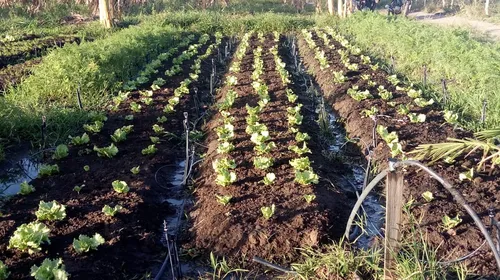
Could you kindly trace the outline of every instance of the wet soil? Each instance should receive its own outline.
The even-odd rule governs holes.
[[[441,110],[436,106],[422,108],[412,105],[411,112],[426,114],[427,120],[423,123],[411,123],[406,116],[398,114],[395,108],[391,107],[377,95],[377,89],[368,85],[361,77],[362,73],[369,75],[371,80],[375,81],[393,93],[396,104],[412,104],[412,100],[404,93],[399,91],[387,81],[388,74],[381,70],[373,71],[369,66],[362,64],[359,57],[350,55],[350,60],[359,65],[359,72],[348,71],[344,66],[336,50],[344,48],[330,36],[335,48],[325,47],[323,41],[313,34],[313,38],[320,49],[324,50],[331,67],[322,71],[312,51],[302,37],[298,40],[299,52],[305,66],[310,71],[321,88],[325,97],[338,115],[342,117],[347,131],[350,138],[358,137],[362,139],[360,143],[362,149],[367,149],[365,143],[372,144],[374,120],[362,116],[361,111],[375,106],[383,116],[377,118],[377,123],[386,126],[390,132],[396,131],[405,152],[411,151],[420,144],[445,142],[447,138],[457,138],[472,137],[471,133],[453,127],[445,122]],[[455,203],[450,193],[437,182],[424,173],[408,167],[405,173],[405,188],[404,195],[406,200],[416,199],[411,213],[422,220],[419,227],[427,234],[428,241],[437,249],[443,261],[455,259],[468,254],[481,246],[484,238],[470,217],[461,206]],[[500,191],[500,179],[498,168],[477,173],[472,181],[459,181],[459,174],[477,165],[481,155],[474,153],[466,158],[457,158],[454,164],[439,162],[431,166],[436,172],[453,184],[482,219],[483,223],[489,226],[488,208],[499,209]],[[488,246],[483,246],[474,257],[469,258],[466,262],[473,272],[486,276],[499,275],[492,253]],[[379,139],[374,148],[374,160],[379,170],[386,167],[390,152],[384,141]],[[347,95],[347,90],[355,85],[359,86],[359,90],[368,89],[375,98],[359,102]],[[452,217],[458,214],[463,219],[462,223],[449,232],[443,230],[441,220],[444,215]],[[334,83],[332,71],[344,71],[349,80],[339,85]],[[426,203],[421,194],[426,191],[431,191],[435,198],[431,203]],[[403,230],[410,229],[407,223]],[[500,214],[496,214],[496,219],[500,219]]]
[[[352,201],[330,183],[336,181],[343,169],[333,170],[331,163],[321,156],[321,148],[315,136],[307,142],[313,153],[308,155],[313,162],[312,167],[320,177],[320,184],[304,186],[294,182],[295,175],[289,161],[298,156],[287,147],[297,144],[294,134],[288,130],[287,108],[294,105],[287,100],[284,84],[275,68],[274,56],[268,50],[275,43],[269,35],[263,44],[253,36],[246,54],[242,59],[240,72],[228,74],[236,76],[238,84],[232,88],[238,93],[238,97],[229,112],[235,119],[233,123],[235,136],[233,143],[236,147],[228,156],[236,162],[237,181],[229,186],[222,187],[215,184],[216,173],[213,171],[212,162],[221,157],[216,151],[218,145],[217,136],[214,129],[222,124],[220,113],[214,108],[212,117],[204,128],[207,136],[205,143],[205,160],[198,170],[198,179],[194,182],[196,203],[190,215],[193,221],[191,242],[185,247],[194,248],[206,253],[211,252],[217,255],[226,257],[240,267],[255,267],[250,260],[255,256],[286,266],[300,257],[297,248],[315,246],[330,239],[337,239],[341,236]],[[253,149],[254,145],[245,131],[247,112],[245,105],[256,106],[259,99],[251,84],[254,58],[253,52],[259,45],[263,48],[262,57],[265,69],[261,78],[268,86],[271,100],[260,114],[260,122],[266,125],[277,148],[265,155],[274,158],[274,165],[265,171],[253,167],[253,157],[257,154]],[[300,112],[305,118],[299,130],[316,136],[319,129],[314,120],[315,112],[307,110],[305,105]],[[276,205],[276,213],[267,221],[262,216],[260,207]],[[267,172],[273,172],[277,176],[273,185],[265,186],[261,181]],[[224,206],[217,201],[215,195],[229,195],[233,197],[231,203]],[[304,194],[315,194],[317,199],[308,205],[303,198]],[[224,86],[218,92],[216,98],[221,101],[230,87]],[[302,97],[298,100],[302,103],[305,99],[301,92],[294,92]]]
[[[33,193],[25,196],[14,196],[6,203],[2,210],[3,215],[0,219],[0,258],[8,267],[11,274],[10,279],[24,279],[28,277],[30,268],[34,264],[39,265],[46,257],[63,259],[67,272],[71,274],[71,279],[138,279],[149,273],[155,274],[166,250],[161,243],[162,223],[168,214],[175,214],[175,209],[164,200],[172,194],[169,189],[155,181],[155,173],[161,166],[167,173],[169,168],[174,169],[176,164],[183,156],[182,140],[184,111],[196,116],[195,104],[191,94],[182,97],[174,113],[167,115],[168,121],[160,125],[175,137],[161,137],[161,143],[156,145],[157,153],[148,157],[141,154],[141,150],[151,144],[150,136],[155,136],[152,127],[160,116],[165,115],[162,111],[169,97],[173,96],[173,92],[187,76],[194,59],[183,63],[183,75],[170,78],[165,86],[154,92],[153,105],[142,104],[142,112],[134,113],[130,110],[130,102],[140,103],[140,96],[138,92],[133,92],[127,101],[121,104],[117,112],[109,112],[103,130],[98,134],[92,135],[90,144],[79,147],[70,147],[69,157],[58,161],[48,159],[48,163],[58,163],[61,173],[50,177],[36,179],[31,182],[37,190]],[[36,220],[35,214],[40,200],[49,201],[56,200],[66,206],[67,217],[64,221],[44,223],[50,228],[51,245],[42,245],[42,251],[31,255],[7,248],[9,239],[19,225]],[[120,152],[112,159],[98,157],[92,150],[93,146],[103,147],[111,144],[110,136],[117,128],[133,124],[134,128],[125,141],[116,145]],[[99,249],[82,255],[76,254],[71,244],[80,234],[92,235],[97,232],[101,234],[106,241]],[[212,55],[203,62],[199,80],[190,85],[191,90],[196,87],[199,94],[208,94],[207,82],[210,75]],[[113,191],[111,184],[115,180],[127,181],[131,191],[126,194],[119,194]],[[113,206],[119,204],[125,209],[113,217],[106,216],[100,211],[106,204]],[[134,176],[129,169],[140,165],[140,173]],[[86,185],[79,194],[72,189],[83,184]],[[135,118],[130,122],[123,117],[133,113]],[[91,171],[85,172],[83,166],[89,165]]]

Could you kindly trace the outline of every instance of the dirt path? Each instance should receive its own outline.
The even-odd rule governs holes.
[[[496,42],[500,41],[500,25],[484,21],[470,19],[465,17],[457,16],[445,16],[443,13],[433,14],[422,12],[415,12],[408,15],[411,17],[425,22],[427,22],[438,25],[445,26],[463,27],[478,31],[486,35]]]

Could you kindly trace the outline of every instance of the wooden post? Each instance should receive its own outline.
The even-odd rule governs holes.
[[[395,266],[395,261],[394,256],[398,252],[400,244],[400,227],[402,215],[403,199],[403,174],[398,171],[392,171],[387,175],[386,190],[386,214],[385,237],[384,268],[384,279],[397,279],[393,273]]]

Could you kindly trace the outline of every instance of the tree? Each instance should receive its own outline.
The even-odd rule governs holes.
[[[333,15],[334,13],[334,1],[332,0],[328,0],[328,10],[330,15]]]
[[[99,13],[100,21],[105,27],[106,28],[111,28],[112,26],[112,5],[110,10],[110,0],[99,0]],[[111,13],[110,11],[111,9]]]

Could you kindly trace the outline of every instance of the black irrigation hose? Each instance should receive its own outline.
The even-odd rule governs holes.
[[[290,274],[295,275],[298,273],[296,272],[271,263],[265,260],[255,256],[253,258],[253,261],[269,267],[275,270],[286,273]]]
[[[369,193],[382,179],[386,177],[389,172],[391,172],[399,167],[407,165],[416,166],[425,171],[444,186],[452,195],[456,202],[462,206],[472,218],[484,236],[494,255],[499,270],[500,272],[500,254],[496,249],[495,245],[485,226],[481,221],[477,214],[467,203],[460,193],[446,180],[440,176],[430,168],[415,160],[407,160],[403,161],[391,162],[389,168],[385,169],[376,176],[362,193],[351,212],[344,235],[348,238],[351,227],[356,214],[363,201]]]

